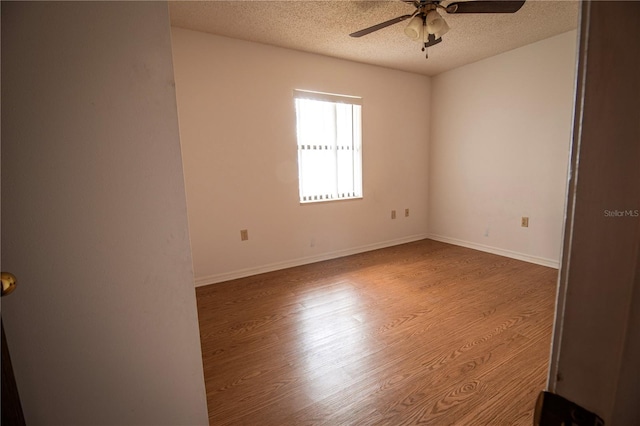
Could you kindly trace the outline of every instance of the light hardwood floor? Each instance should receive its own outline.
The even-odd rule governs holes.
[[[414,424],[443,425],[531,425],[536,395],[545,387],[555,299],[557,270],[430,240],[423,241],[198,288],[197,295],[209,416],[211,425],[397,425]]]

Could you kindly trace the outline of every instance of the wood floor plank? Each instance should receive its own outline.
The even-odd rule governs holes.
[[[215,425],[390,425],[413,424],[498,425],[531,424],[535,398],[545,385],[556,290],[557,270],[430,240],[413,243],[198,288],[197,297],[210,424]]]

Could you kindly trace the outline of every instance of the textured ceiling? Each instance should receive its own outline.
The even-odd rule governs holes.
[[[309,1],[305,0],[275,1],[254,0],[214,1],[170,1],[171,25],[229,37],[304,51],[412,72],[430,76],[577,28],[578,2],[569,0],[553,1],[528,0],[516,14],[442,14],[451,29],[443,38],[441,43],[429,48],[429,58],[425,59],[420,43],[407,38],[403,32],[408,20],[359,38],[351,38],[348,34],[398,16],[413,13],[414,6],[398,1]],[[445,6],[454,0],[440,3]]]

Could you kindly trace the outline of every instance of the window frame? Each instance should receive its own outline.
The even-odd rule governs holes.
[[[356,96],[313,91],[300,89],[294,89],[293,94],[296,119],[296,137],[298,180],[298,196],[300,204],[311,204],[325,202],[355,200],[362,199],[364,195],[363,181],[362,152],[362,97]],[[339,137],[336,130],[336,136],[331,142],[332,149],[335,153],[334,167],[335,179],[335,190],[322,194],[304,195],[303,172],[304,163],[302,159],[302,153],[305,149],[300,146],[306,146],[309,150],[309,145],[300,143],[300,114],[298,100],[306,100],[326,102],[334,105],[341,104],[351,105],[351,120],[349,124],[351,129],[350,145],[345,145],[352,153],[350,157],[352,177],[348,183],[353,190],[346,193],[351,195],[344,196],[345,192],[339,191],[340,179],[340,173],[338,169],[340,161],[338,156],[341,149],[338,141]],[[334,117],[337,123],[338,117],[337,108]],[[313,150],[317,149],[314,144]],[[344,145],[342,151],[344,152]]]

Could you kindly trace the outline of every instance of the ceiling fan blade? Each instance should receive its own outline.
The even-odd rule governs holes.
[[[442,40],[442,38],[440,37],[436,39],[435,36],[436,35],[430,34],[429,33],[428,40],[424,45],[425,48],[435,45],[441,42]]]
[[[447,12],[451,14],[466,13],[515,13],[524,5],[525,0],[512,1],[510,0],[475,0],[477,1],[458,2],[450,4],[445,8]]]
[[[378,24],[350,34],[351,37],[360,37],[392,25],[410,18],[415,15],[404,15]]]

